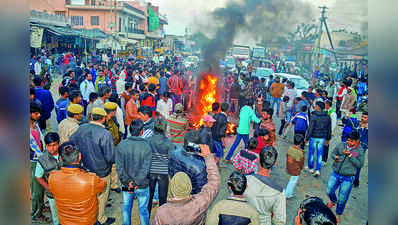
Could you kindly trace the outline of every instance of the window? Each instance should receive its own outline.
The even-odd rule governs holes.
[[[65,17],[65,11],[57,11],[56,13],[55,11],[55,15]]]
[[[99,16],[91,16],[91,25],[93,25],[98,26],[99,24]]]
[[[83,16],[71,16],[71,21],[72,25],[83,26]]]

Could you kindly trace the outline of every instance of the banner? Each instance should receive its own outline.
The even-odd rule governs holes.
[[[31,26],[31,47],[36,48],[41,48],[41,44],[43,35],[43,28],[33,26],[32,28]]]

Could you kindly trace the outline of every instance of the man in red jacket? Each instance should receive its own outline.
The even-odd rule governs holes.
[[[173,105],[178,104],[176,103],[181,103],[181,97],[183,89],[183,80],[178,76],[180,72],[176,71],[175,72],[168,80],[167,85],[168,87],[170,92],[173,93]]]

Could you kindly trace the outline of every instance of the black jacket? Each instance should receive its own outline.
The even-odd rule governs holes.
[[[215,153],[214,150],[214,140],[212,135],[212,131],[211,128],[203,126],[198,129],[199,135],[199,143],[197,144],[204,144],[209,146],[211,153]]]
[[[226,132],[228,124],[228,119],[226,115],[222,113],[216,113],[218,114],[214,115],[214,120],[215,118],[216,122],[214,122],[212,129],[211,127],[213,139],[217,141],[221,141],[222,138],[226,136]]]
[[[120,144],[116,147],[115,154],[116,168],[117,174],[123,186],[128,186],[131,181],[133,182],[133,186],[138,186],[138,188],[143,189],[147,188],[149,185],[149,181],[148,176],[151,163],[152,154],[150,146],[147,140],[141,137],[131,136],[126,139],[119,143]]]
[[[150,173],[157,174],[168,174],[169,155],[175,148],[174,144],[164,135],[160,134],[155,134],[147,139],[151,148],[152,154],[152,159],[151,164]]]
[[[89,123],[80,126],[76,132],[70,137],[70,141],[74,142],[79,148],[81,153],[82,157],[83,166],[91,172],[96,173],[99,177],[103,178],[109,175],[111,172],[112,165],[115,161],[114,146],[113,137],[111,133],[103,127],[97,124]]]
[[[325,138],[326,140],[330,140],[331,138],[331,119],[327,112],[325,111],[316,111],[312,112],[311,117],[309,122],[309,126],[306,137],[306,140],[308,140],[312,137],[313,138]]]
[[[208,183],[207,176],[206,165],[203,157],[202,157],[195,153],[191,153],[187,152],[182,146],[177,146],[177,149],[170,154],[169,163],[169,175],[171,178],[178,172],[182,172],[186,173],[189,177],[191,181],[192,185],[192,190],[191,195],[200,193],[203,186]]]

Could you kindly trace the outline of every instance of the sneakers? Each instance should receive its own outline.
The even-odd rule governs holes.
[[[307,165],[304,169],[308,172],[312,174],[315,172],[314,169],[309,169],[309,168]]]
[[[335,207],[337,203],[335,202],[330,202],[326,205],[330,208],[331,208]]]
[[[314,177],[318,177],[320,175],[320,171],[318,170],[316,170],[313,174]]]

